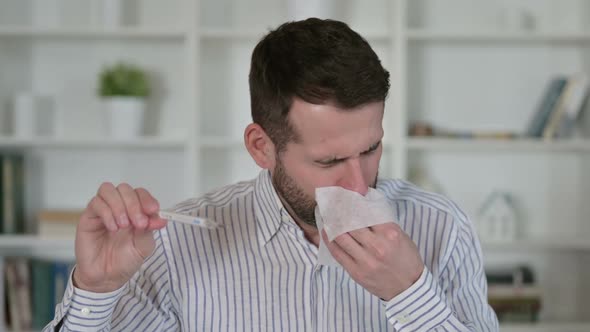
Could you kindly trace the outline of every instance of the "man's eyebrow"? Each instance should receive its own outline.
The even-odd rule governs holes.
[[[320,163],[325,164],[335,163],[344,161],[351,157],[344,157],[340,158],[333,156],[321,159],[317,159],[316,162]],[[373,151],[377,149],[380,145],[382,141],[382,139],[378,139],[380,140],[374,143],[367,149],[361,152],[359,155],[362,155]]]

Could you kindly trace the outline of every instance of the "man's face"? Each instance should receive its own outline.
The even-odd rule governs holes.
[[[339,186],[365,195],[370,187],[375,187],[379,163],[382,153],[382,146],[381,142],[383,135],[382,123],[384,102],[376,102],[363,105],[353,110],[344,110],[332,105],[313,105],[295,97],[289,115],[289,120],[299,138],[299,142],[289,142],[283,152],[276,157],[276,163],[272,173],[273,183],[279,195],[287,205],[294,217],[307,224],[316,226],[314,211],[316,205],[315,198],[315,188],[329,186]]]

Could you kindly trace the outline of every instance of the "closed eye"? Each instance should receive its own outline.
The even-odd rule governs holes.
[[[331,167],[343,162],[349,158],[333,158],[329,159],[316,161],[316,163],[323,167]],[[376,151],[379,147],[381,143],[381,141],[379,141],[371,146],[366,150],[360,153],[361,156],[366,156],[371,154]]]
[[[318,164],[323,167],[329,167],[334,166],[346,160],[346,158],[332,158],[332,159],[317,161]]]
[[[361,155],[368,155],[372,153],[378,149],[381,143],[381,141],[378,142],[374,144],[367,150],[361,153]]]

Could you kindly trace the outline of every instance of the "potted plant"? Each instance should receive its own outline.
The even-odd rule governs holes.
[[[139,67],[131,64],[121,62],[106,68],[100,73],[99,84],[99,94],[103,99],[107,113],[108,124],[112,137],[119,138],[129,138],[141,135],[142,131],[146,100],[150,93],[149,83],[146,72]]]

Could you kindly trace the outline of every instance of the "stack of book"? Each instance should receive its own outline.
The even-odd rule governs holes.
[[[73,267],[73,263],[63,262],[55,262],[35,259],[11,258],[4,261],[5,290],[6,317],[5,325],[7,329],[14,331],[40,330],[53,319],[55,306],[61,302]]]
[[[567,138],[572,137],[575,131],[575,126],[584,110],[588,105],[588,100],[590,85],[590,79],[584,74],[577,74],[575,75],[554,77],[549,83],[535,111],[526,131],[526,136],[541,138],[548,140],[555,138]]]
[[[542,300],[542,293],[540,287],[536,286],[534,275],[531,269],[525,266],[518,266],[514,267],[490,269],[486,270],[486,276],[488,283],[488,301],[490,305],[495,311],[500,322],[537,322],[541,308]]]
[[[53,209],[42,209],[37,215],[37,234],[42,237],[47,238],[51,238],[74,239],[75,237],[77,224],[81,217],[83,210]]]
[[[16,153],[0,152],[0,233],[5,234],[21,234],[25,232],[25,227],[24,186],[24,159],[23,155]]]

